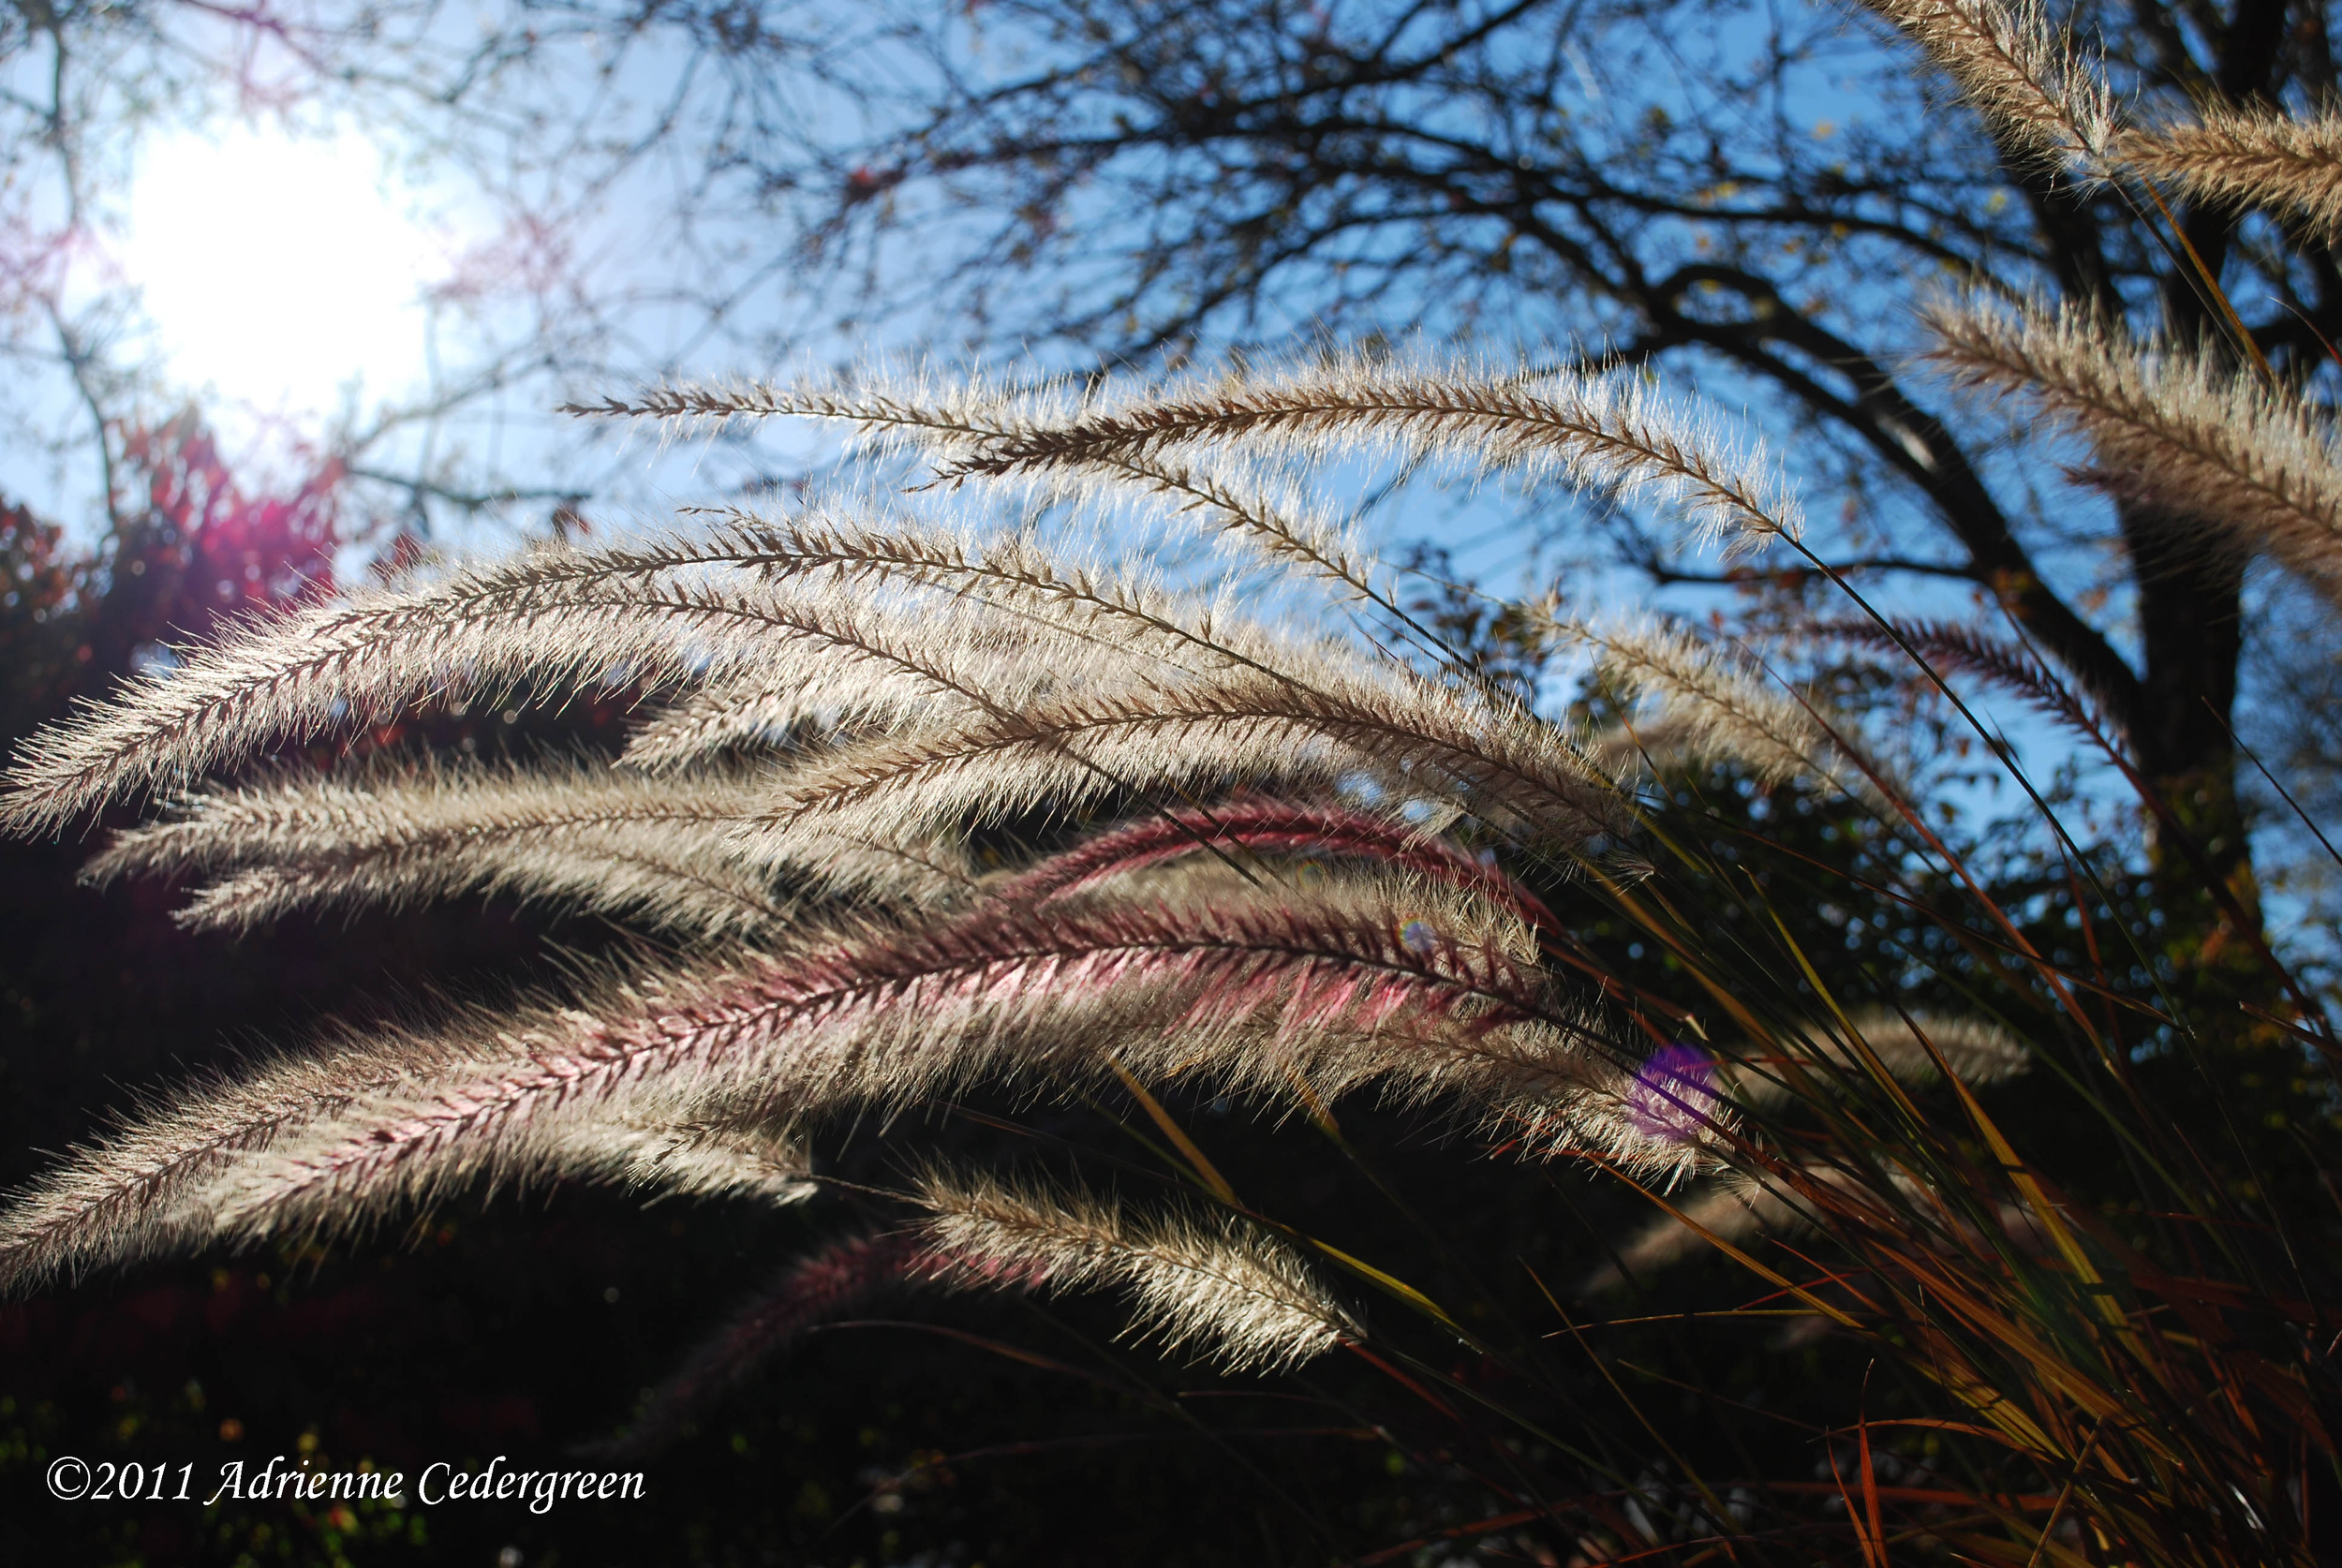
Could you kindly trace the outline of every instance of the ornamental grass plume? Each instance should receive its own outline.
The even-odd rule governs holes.
[[[654,778],[572,760],[526,768],[452,764],[428,759],[318,777],[282,777],[239,790],[194,792],[171,802],[170,819],[119,834],[85,868],[86,880],[102,883],[132,876],[212,878],[177,917],[191,929],[247,929],[304,909],[376,904],[393,909],[425,900],[508,893],[716,939],[785,924],[788,907],[767,873],[733,840],[760,796],[740,776],[717,773]],[[858,862],[848,844],[822,853],[817,875],[832,880],[873,873],[912,899],[941,895],[954,885],[908,857]]]
[[[2266,553],[2294,570],[2331,599],[2342,597],[2342,456],[2330,418],[2299,393],[2254,371],[2227,369],[2206,351],[2136,340],[2121,327],[2069,310],[2053,316],[2030,307],[2012,313],[1994,303],[1945,298],[1922,312],[1933,342],[1925,357],[1963,386],[2026,398],[2087,440],[2096,452],[2092,480],[2115,495],[2164,513],[2218,525],[2220,533],[2196,529],[2167,540],[2169,551]]]
[[[2121,168],[2138,177],[2162,185],[2187,199],[2216,206],[2274,211],[2329,242],[2342,228],[2342,121],[2330,113],[2307,121],[2266,110],[2242,110],[2214,106],[2203,109],[2195,121],[2124,131],[2116,144]]]
[[[1623,694],[1643,703],[1630,732],[1639,750],[1665,752],[1671,763],[1712,759],[1728,760],[1770,782],[1801,779],[1841,793],[1865,793],[1881,801],[1893,792],[1891,777],[1860,743],[1858,726],[1812,697],[1786,688],[1728,649],[1718,648],[1678,628],[1648,619],[1614,625],[1572,627],[1564,634],[1595,649],[1601,674]]]
[[[799,1338],[881,1292],[998,1290],[1034,1311],[1080,1287],[1119,1293],[1144,1339],[1229,1376],[1363,1366],[1439,1435],[1372,1425],[1418,1472],[1461,1475],[1584,1556],[1862,1561],[2311,1563],[2335,1441],[2322,1256],[2143,1087],[2174,1061],[2215,1082],[2199,1029],[2107,866],[2046,817],[2056,863],[2012,910],[1939,829],[1919,765],[1889,764],[1865,721],[1730,642],[1655,620],[1564,625],[1546,603],[1496,608],[1594,658],[1583,712],[1525,703],[1488,679],[1459,622],[1424,610],[1312,481],[1357,451],[1639,498],[1736,551],[1777,551],[1829,585],[1782,464],[1707,413],[1615,375],[1563,375],[1421,354],[1024,387],[945,377],[655,389],[586,410],[677,430],[768,416],[836,421],[895,465],[900,493],[781,513],[722,508],[636,541],[433,569],[237,626],[26,744],[9,767],[0,826],[45,835],[150,798],[161,815],[113,834],[88,874],[184,883],[187,925],[231,933],[291,915],[497,895],[639,928],[654,939],[510,999],[359,1026],[156,1099],[16,1196],[0,1221],[0,1290],[222,1245],[347,1235],[471,1191],[582,1179],[825,1211],[834,1201],[885,1208],[790,1267],[652,1398],[627,1442],[656,1442]],[[1579,1166],[1662,1210],[1658,1223],[1606,1229],[1606,1289],[1711,1247],[1761,1295],[1702,1319],[1791,1313],[1861,1347],[1927,1444],[1928,1486],[1877,1483],[1870,1413],[1850,1404],[1863,1493],[1771,1472],[1719,1486],[1553,1429],[1588,1417],[1551,1345],[1583,1348],[1637,1430],[1668,1441],[1619,1380],[1645,1372],[1530,1273],[1552,1325],[1513,1330],[1281,1215],[1279,1195],[1241,1191],[1187,1128],[1194,1115],[1289,1124],[1382,1182],[1343,1119],[1380,1106],[1418,1117],[1535,1190]],[[1934,362],[1969,385],[2030,397],[2094,445],[2093,482],[2168,516],[2177,547],[2266,554],[2335,597],[2342,504],[2330,417],[2294,386],[2102,320],[1944,301],[1928,315]],[[2032,10],[1898,3],[1875,7],[1920,40],[2007,137],[2094,179],[2158,181],[2324,222],[2320,127],[2134,134],[2090,65],[2053,44]],[[1104,1117],[1154,1161],[1112,1160],[1182,1194],[1129,1203],[971,1169],[881,1189],[823,1168],[854,1133],[918,1146],[940,1123],[1000,1128],[1040,1106]],[[2106,703],[2026,647],[1852,600],[1793,629],[1875,655],[1847,685],[1934,693],[1964,723],[1954,678],[2004,685],[2120,754]],[[476,762],[357,747],[377,726],[459,703],[552,707],[615,694],[634,706],[619,748]],[[2251,1014],[2307,1050],[2335,1049],[2319,1000],[2269,954],[2288,1007]],[[2032,1104],[2088,1157],[2080,1172],[2015,1132]],[[1371,1323],[1324,1283],[1336,1277],[1391,1304]],[[1073,1165],[1107,1158],[1051,1132]]]
[[[1092,1196],[931,1172],[913,1186],[910,1199],[929,1216],[916,1231],[931,1250],[926,1268],[942,1282],[959,1286],[1069,1289],[1105,1284],[1126,1293],[1136,1311],[1132,1332],[1229,1370],[1290,1368],[1363,1333],[1356,1320],[1289,1245],[1225,1215],[1206,1220],[1184,1212],[1135,1218],[1119,1204]]]
[[[157,1225],[207,1239],[345,1229],[478,1180],[519,1182],[572,1168],[573,1129],[629,1116],[644,1098],[686,1108],[715,1102],[784,1130],[825,1115],[926,1102],[988,1080],[1015,1085],[1130,1072],[1155,1084],[1192,1081],[1223,1093],[1270,1097],[1298,1086],[1323,1099],[1366,1087],[1452,1104],[1479,1119],[1534,1120],[1540,1139],[1566,1139],[1571,1117],[1606,1096],[1588,1032],[1525,959],[1519,917],[1453,890],[1347,880],[1271,898],[1218,879],[1191,896],[1086,900],[1083,908],[1021,915],[988,905],[908,931],[868,918],[793,934],[788,946],[719,954],[601,982],[528,1009],[465,1012],[440,1029],[401,1029],[348,1044],[327,1067],[294,1066],[186,1100],[169,1115],[96,1147],[17,1207],[0,1236],[0,1278],[16,1280],[161,1246]]]
[[[1994,133],[2049,162],[2094,172],[2102,168],[2118,123],[2112,95],[2097,67],[2053,35],[2042,7],[2034,0],[1860,0],[1866,7],[1917,43],[1957,86],[1963,98],[1987,119]]]
[[[901,1197],[912,1218],[890,1229],[845,1235],[792,1263],[647,1397],[629,1428],[606,1451],[638,1454],[654,1451],[812,1330],[881,1298],[925,1291],[1021,1294],[1104,1287],[1123,1293],[1135,1309],[1129,1335],[1232,1371],[1291,1368],[1364,1333],[1362,1327],[1288,1243],[1235,1219],[1176,1210],[1141,1217],[1111,1199],[980,1176],[956,1176],[938,1168],[920,1176]]]
[[[1126,397],[935,390],[658,393],[619,412],[693,418],[808,411],[927,451],[960,484],[1114,467],[1181,525],[1230,536],[1241,549],[1220,589],[1169,588],[1142,564],[1014,532],[988,537],[890,511],[721,512],[694,532],[431,570],[240,628],[23,748],[0,813],[18,831],[52,830],[125,797],[163,792],[166,818],[116,835],[90,876],[165,875],[194,884],[184,924],[240,930],[295,911],[500,894],[636,922],[691,939],[687,954],[572,981],[564,995],[341,1039],[231,1084],[201,1086],[83,1153],[18,1206],[0,1239],[0,1273],[19,1282],[182,1245],[349,1228],[464,1185],[593,1173],[707,1190],[719,1144],[672,1142],[710,1106],[793,1140],[827,1117],[904,1107],[986,1082],[1036,1087],[1102,1075],[1319,1104],[1368,1087],[1512,1132],[1517,1146],[1685,1174],[1713,1158],[1712,1138],[1637,1118],[1634,1049],[1538,956],[1553,913],[1502,859],[1563,871],[1633,820],[1637,800],[1574,733],[1471,682],[1342,638],[1298,636],[1249,612],[1245,593],[1322,591],[1405,616],[1343,533],[1258,499],[1268,490],[1165,466],[1174,448],[1236,446],[1240,463],[1294,465],[1312,440],[1480,445],[1497,466],[1557,466],[1605,484],[1650,483],[1756,538],[1792,533],[1795,508],[1759,458],[1721,458],[1637,394],[1524,392],[1518,379],[1420,366],[1384,378],[1356,363],[1211,394],[1166,384]],[[316,772],[270,759],[443,703],[550,704],[616,690],[644,704],[623,755],[487,764],[393,757]],[[979,876],[972,840],[1021,822],[1101,821],[1010,876]]]

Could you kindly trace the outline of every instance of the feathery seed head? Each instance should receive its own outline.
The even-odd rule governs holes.
[[[1933,301],[1921,314],[1934,342],[1925,358],[1964,385],[2026,397],[2087,437],[2097,449],[2102,479],[2132,499],[2220,527],[2235,548],[2268,551],[2330,599],[2342,599],[2342,461],[2334,430],[2296,392],[2216,367],[2201,353],[2134,338],[2086,312],[2029,306],[2013,313],[1989,302],[1947,295]]]
[[[1642,493],[1682,508],[1732,553],[1801,529],[1798,506],[1776,469],[1759,455],[1737,450],[1712,414],[1662,403],[1636,377],[1504,374],[1429,359],[1401,364],[1350,358],[1278,373],[1238,372],[1097,399],[1074,421],[983,444],[942,468],[948,476],[994,478],[1089,468],[1169,472],[1173,451],[1208,444],[1292,462],[1317,462],[1341,444],[1391,446],[1411,458],[1436,454],[1533,479],[1560,474],[1581,485],[1615,492]]]
[[[1799,698],[1758,669],[1674,626],[1649,618],[1596,627],[1579,625],[1569,632],[1598,650],[1604,674],[1648,705],[1633,734],[1644,754],[1735,761],[1772,783],[1799,777],[1846,794],[1877,797],[1881,779],[1892,790],[1892,776],[1862,748],[1854,724],[1809,699]]]
[[[2000,137],[2038,157],[2087,176],[2103,172],[2117,124],[2112,96],[2098,67],[2053,36],[2039,0],[1860,0],[1861,4],[1911,37],[1951,80]]]
[[[148,1121],[130,1142],[83,1153],[12,1219],[57,1240],[22,1237],[26,1259],[60,1245],[96,1263],[195,1238],[246,1237],[301,1228],[346,1228],[482,1176],[504,1181],[578,1168],[581,1132],[656,1108],[662,1124],[695,1125],[712,1102],[777,1129],[827,1110],[921,1100],[973,1081],[1095,1075],[1112,1059],[1148,1082],[1199,1081],[1230,1092],[1283,1098],[1298,1081],[1322,1100],[1377,1083],[1401,1095],[1560,1115],[1591,1081],[1571,1014],[1550,995],[1518,916],[1461,890],[1339,880],[1310,895],[1215,890],[1195,904],[1086,902],[1060,911],[977,910],[909,932],[846,925],[793,931],[789,946],[621,976],[570,1003],[463,1013],[437,1032],[378,1031],[334,1057],[192,1096],[170,1117]],[[1444,931],[1431,952],[1418,953],[1400,938],[1406,920],[1430,918]],[[174,1172],[182,1198],[169,1210],[147,1204],[158,1171]],[[111,1233],[85,1220],[111,1212],[139,1218]]]
[[[1529,889],[1444,835],[1495,832],[1565,849],[1629,817],[1616,785],[1558,728],[1464,680],[1421,673],[1350,640],[1283,631],[1223,594],[1166,589],[1151,572],[1075,549],[825,510],[778,520],[729,511],[694,535],[438,570],[244,629],[37,742],[17,763],[7,824],[50,827],[120,795],[250,766],[278,747],[452,698],[625,688],[657,703],[619,763],[374,764],[319,777],[282,772],[185,794],[172,817],[121,836],[92,874],[199,874],[196,923],[245,925],[292,908],[503,892],[639,918],[701,940],[555,999],[457,1012],[437,1028],[362,1030],[319,1057],[206,1087],[76,1160],[0,1225],[0,1279],[294,1230],[348,1229],[463,1185],[579,1176],[786,1202],[807,1190],[798,1133],[828,1114],[895,1108],[978,1082],[1048,1086],[1114,1072],[1289,1103],[1363,1088],[1540,1126],[1538,1144],[1682,1163],[1689,1139],[1636,1123],[1631,1090],[1542,967],[1536,927],[1559,925]],[[1339,362],[1290,377],[1165,385],[1127,403],[1071,389],[694,391],[651,398],[644,410],[673,421],[787,411],[846,419],[929,452],[946,480],[1014,480],[1147,495],[1414,628],[1369,555],[1282,484],[1304,447],[1355,436],[1605,484],[1668,488],[1747,534],[1792,529],[1786,503],[1633,387],[1386,370],[1387,397]],[[973,1188],[949,1222],[991,1228],[888,1266],[965,1283],[1118,1282],[1152,1330],[1230,1365],[1285,1365],[1352,1330],[1287,1248],[1230,1220],[1130,1220],[1111,1206]],[[1068,816],[1099,806],[1129,819],[1026,869],[978,880],[967,848],[971,829]],[[1417,821],[1362,808],[1365,791],[1420,807]]]
[[[1626,1113],[1637,1132],[1651,1140],[1682,1144],[1698,1140],[1713,1123],[1721,1103],[1714,1087],[1716,1062],[1703,1048],[1679,1041],[1661,1047],[1637,1069],[1625,1102]]]
[[[2119,170],[2147,179],[2196,202],[2224,207],[2269,209],[2303,223],[2331,243],[2342,232],[2342,117],[2331,114],[2302,121],[2276,110],[2201,105],[2196,122],[2126,130],[2114,137],[2111,157]]]
[[[1103,1285],[1123,1290],[1137,1310],[1134,1333],[1228,1370],[1284,1370],[1363,1333],[1291,1246],[1230,1216],[1209,1220],[1185,1212],[1134,1218],[1119,1204],[1077,1191],[1061,1193],[933,1171],[917,1183],[912,1197],[931,1216],[921,1229],[944,1259],[953,1282],[983,1286],[999,1274],[1018,1284],[1035,1280],[1059,1289]]]
[[[84,879],[103,882],[129,875],[201,874],[213,879],[177,918],[190,928],[247,929],[296,910],[374,903],[392,908],[467,894],[505,894],[571,909],[634,916],[662,927],[713,938],[751,933],[787,917],[786,901],[768,872],[731,851],[731,836],[762,796],[751,776],[734,771],[653,781],[583,760],[499,766],[427,760],[375,761],[319,779],[287,770],[262,785],[191,793],[172,802],[172,819],[121,833],[85,867]],[[933,877],[904,893],[938,891]]]

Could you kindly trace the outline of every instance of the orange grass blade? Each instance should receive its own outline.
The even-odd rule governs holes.
[[[1151,1094],[1118,1059],[1108,1063],[1115,1075],[1187,1161],[1195,1176],[1223,1203],[1239,1207],[1235,1191],[1193,1141]]]

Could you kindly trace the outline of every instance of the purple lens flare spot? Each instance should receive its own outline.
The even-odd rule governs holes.
[[[1714,1086],[1715,1060],[1701,1047],[1679,1041],[1659,1048],[1638,1068],[1625,1096],[1628,1116],[1637,1132],[1646,1138],[1680,1144],[1697,1140],[1712,1124],[1721,1102]]]

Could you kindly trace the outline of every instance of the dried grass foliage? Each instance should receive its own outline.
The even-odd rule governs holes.
[[[792,777],[763,819],[780,829],[803,824],[874,837],[926,833],[944,821],[996,821],[1052,803],[1072,808],[1130,791],[1173,800],[1219,787],[1307,791],[1366,777],[1393,791],[1429,790],[1457,801],[1500,830],[1579,838],[1618,816],[1615,796],[1578,747],[1530,717],[1393,669],[1369,681],[1329,680],[1313,688],[1246,673],[1178,685],[1149,683],[837,753]]]
[[[119,1120],[112,1133],[74,1152],[54,1170],[21,1191],[0,1220],[0,1291],[15,1293],[45,1281],[266,1234],[273,1226],[251,1216],[272,1203],[271,1182],[372,1116],[428,1104],[451,1086],[477,1079],[505,1013],[460,1008],[438,1028],[394,1024],[346,1027],[302,1053],[283,1053],[237,1075],[201,1078]],[[624,1084],[591,1107],[545,1105],[522,1134],[467,1162],[468,1169],[524,1185],[571,1177],[663,1191],[793,1203],[809,1194],[808,1159],[787,1130],[717,1094],[678,1094],[666,1083]],[[311,1230],[342,1235],[383,1220],[394,1205],[385,1193],[354,1201],[346,1211],[309,1220]]]
[[[902,1197],[912,1215],[907,1223],[840,1236],[792,1263],[658,1387],[609,1452],[640,1455],[665,1445],[689,1421],[813,1329],[879,1298],[921,1291],[1005,1294],[1106,1289],[1123,1294],[1135,1309],[1129,1336],[1230,1372],[1285,1370],[1363,1336],[1362,1327],[1291,1244],[1245,1219],[1178,1206],[1144,1214],[1084,1190],[933,1168],[915,1179]]]
[[[923,615],[912,625],[900,610],[828,585],[727,580],[709,572],[731,565],[721,545],[674,544],[611,552],[544,548],[507,564],[460,570],[444,580],[360,591],[348,600],[247,624],[174,667],[140,676],[124,694],[71,723],[43,729],[12,760],[1,819],[13,832],[52,832],[112,799],[185,785],[277,745],[385,723],[420,705],[454,701],[558,703],[599,691],[658,693],[752,668],[777,678],[799,672],[817,696],[843,670],[867,668],[882,677],[862,690],[890,707],[960,689],[954,664],[983,633],[967,625]]]
[[[2179,199],[2214,206],[2271,212],[2329,243],[2342,226],[2342,120],[2326,111],[2305,119],[2261,103],[2223,103],[2207,92],[2185,110],[2144,124],[2118,101],[2098,60],[2053,22],[2040,0],[1860,0],[1863,7],[1918,43],[2005,142],[2091,185],[2143,184]]]

